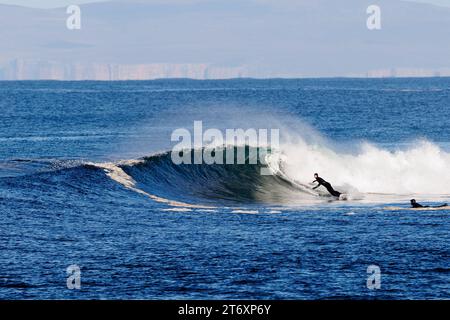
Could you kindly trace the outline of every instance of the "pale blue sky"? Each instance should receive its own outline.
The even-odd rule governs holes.
[[[13,36],[10,32],[0,32],[0,69],[16,70],[16,61],[27,63],[30,72],[59,72],[49,68],[56,64],[64,70],[85,66],[89,72],[103,74],[105,65],[134,66],[157,64],[174,66],[180,64],[192,66],[205,65],[217,67],[224,74],[239,67],[252,77],[310,77],[356,75],[364,75],[373,70],[382,72],[396,70],[410,74],[423,74],[424,70],[431,70],[432,74],[450,74],[450,44],[447,40],[450,27],[450,7],[428,6],[394,0],[152,0],[115,0],[99,5],[91,5],[88,19],[83,19],[82,28],[76,31],[67,30],[65,10],[32,10],[1,6],[0,11],[0,20],[4,30],[14,30]],[[365,12],[368,4],[378,3],[385,9],[382,29],[375,32],[367,29]],[[57,0],[58,6],[64,7],[71,3],[88,0]],[[40,5],[49,4],[49,0],[36,0]],[[169,6],[160,5],[167,2],[182,4]],[[35,0],[27,0],[26,4],[31,5]],[[12,2],[16,4],[18,0],[0,0]],[[135,5],[143,2],[150,5]]]
[[[66,6],[72,4],[78,4],[94,2],[109,1],[107,0],[0,0],[0,4],[9,4],[26,6],[33,7],[46,8],[59,7]],[[420,2],[437,4],[438,5],[450,6],[450,0],[404,0],[407,1]],[[150,2],[155,2],[155,0],[146,0]],[[373,1],[376,3],[376,0]]]
[[[0,0],[0,4],[6,4],[26,6],[30,7],[45,8],[52,8],[65,6],[73,4],[78,4],[94,2],[106,1],[108,0]]]

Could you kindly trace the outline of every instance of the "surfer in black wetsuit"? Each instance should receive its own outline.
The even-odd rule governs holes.
[[[430,206],[424,206],[418,203],[417,203],[415,199],[411,199],[410,201],[412,208],[426,208]]]
[[[317,182],[318,184],[317,186],[313,188],[314,190],[321,186],[325,187],[330,194],[336,197],[340,197],[341,193],[333,189],[333,188],[330,183],[321,178],[316,172],[314,175],[315,179],[312,183]]]
[[[438,208],[447,207],[448,205],[449,204],[445,204],[438,206],[431,207],[429,206],[425,206],[418,203],[417,203],[415,199],[411,199],[410,201],[412,208]]]

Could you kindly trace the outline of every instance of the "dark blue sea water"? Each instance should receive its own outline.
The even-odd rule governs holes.
[[[406,210],[410,197],[431,205],[450,201],[450,78],[426,79],[353,80],[349,79],[296,80],[249,80],[211,81],[176,80],[132,82],[0,82],[0,299],[419,299],[450,299],[450,210]],[[282,137],[279,153],[285,178],[304,184],[312,181],[314,172],[318,171],[337,188],[351,195],[348,201],[337,201],[322,191],[321,196],[309,195],[279,177],[261,177],[256,165],[175,165],[170,161],[171,133],[178,128],[192,129],[195,120],[202,120],[204,128],[278,128]],[[68,290],[66,268],[75,264],[81,268],[81,289]],[[377,265],[381,272],[381,287],[372,291],[367,286],[367,267]]]

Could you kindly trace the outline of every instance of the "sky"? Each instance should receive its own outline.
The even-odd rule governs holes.
[[[65,9],[68,4],[86,0],[51,0],[62,7],[54,10],[32,10],[22,7],[0,6],[1,29],[13,32],[0,32],[0,79],[59,77],[106,77],[111,74],[127,77],[146,74],[150,70],[162,75],[190,73],[184,77],[202,76],[216,78],[239,74],[252,77],[295,77],[407,75],[450,75],[450,42],[446,41],[450,27],[450,7],[440,7],[396,0],[150,0],[115,0],[89,6],[89,14],[82,14],[80,29],[68,29],[69,17]],[[368,29],[366,8],[375,2],[383,8],[380,30]],[[49,0],[27,0],[26,4],[38,3],[42,6],[51,4]],[[6,2],[18,4],[17,0],[0,0]],[[176,5],[161,5],[169,2]],[[204,66],[211,68],[204,72]]]
[[[109,0],[0,0],[0,4],[18,5],[23,6],[33,7],[40,8],[53,8],[71,5],[72,4],[78,4],[96,2],[107,1]]]
[[[0,0],[0,4],[6,4],[26,6],[32,7],[43,8],[52,8],[65,6],[73,4],[78,4],[96,2],[109,1],[107,0]],[[405,1],[421,2],[434,4],[446,6],[450,6],[450,0],[407,0]],[[156,0],[146,0],[150,2]],[[374,0],[374,4],[377,2]]]

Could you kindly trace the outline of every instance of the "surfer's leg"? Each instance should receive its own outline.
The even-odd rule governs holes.
[[[333,190],[333,194],[332,192],[331,194],[336,197],[340,197],[341,193],[337,191]]]
[[[326,187],[329,193],[334,196],[336,197],[340,197],[341,193],[333,189],[334,188],[330,185],[332,184],[327,184]]]

